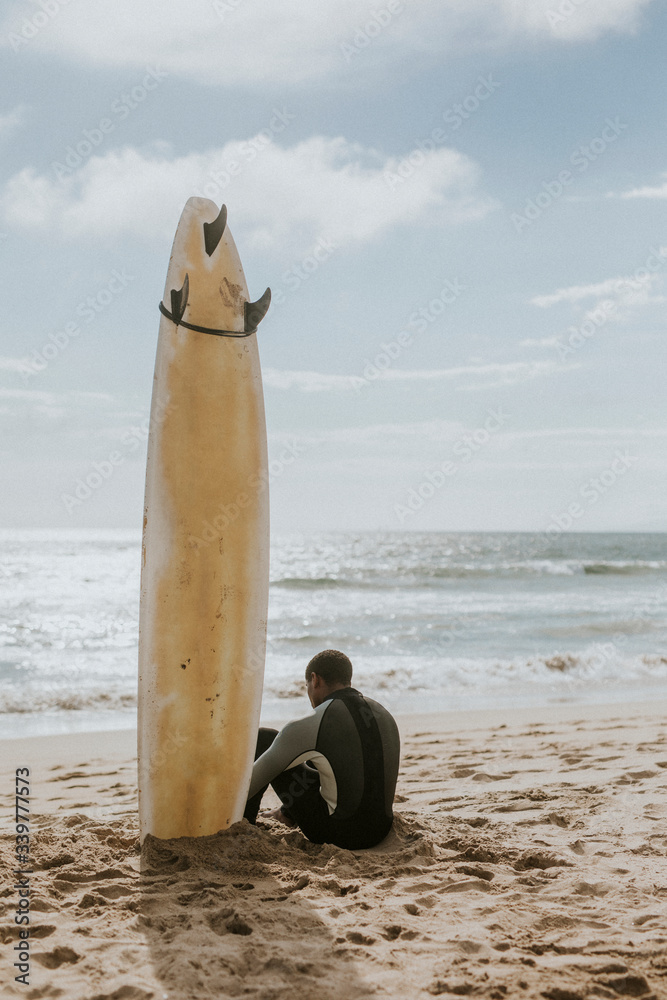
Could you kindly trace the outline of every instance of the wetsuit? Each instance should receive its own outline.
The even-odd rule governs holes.
[[[390,830],[393,819],[392,807],[398,771],[400,746],[398,730],[393,717],[377,702],[365,698],[355,689],[348,687],[334,692],[307,716],[286,725],[281,731],[260,728],[257,747],[258,755],[254,765],[245,816],[254,823],[262,796],[270,782],[281,799],[283,812],[297,823],[307,838],[316,843],[328,842],[350,849],[371,847],[380,842]]]

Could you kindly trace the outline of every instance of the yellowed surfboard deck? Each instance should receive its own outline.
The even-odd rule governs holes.
[[[148,833],[161,838],[210,835],[242,818],[251,773],[263,683],[268,595],[269,513],[266,427],[256,327],[269,306],[270,292],[251,304],[237,249],[226,225],[226,210],[203,198],[192,198],[186,203],[176,232],[162,302],[151,411],[145,496],[139,649],[138,765],[141,841]]]

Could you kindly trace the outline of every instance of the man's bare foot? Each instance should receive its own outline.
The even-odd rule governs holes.
[[[265,814],[267,818],[274,819],[289,827],[294,827],[297,825],[295,821],[283,813],[280,807],[266,814]]]

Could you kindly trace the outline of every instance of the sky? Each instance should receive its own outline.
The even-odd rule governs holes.
[[[187,197],[198,194],[225,205],[253,299],[271,286],[274,301],[259,330],[271,467],[271,512],[273,531],[380,530],[664,531],[667,513],[665,304],[667,293],[667,144],[664,60],[667,12],[659,0],[282,0],[165,0],[158,7],[143,0],[21,0],[3,4],[0,121],[0,256],[4,273],[0,387],[4,487],[0,501],[0,528],[141,528],[149,408],[161,298],[174,230]]]

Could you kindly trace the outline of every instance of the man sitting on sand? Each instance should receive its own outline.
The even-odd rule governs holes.
[[[347,849],[369,848],[380,842],[390,830],[393,820],[392,808],[398,770],[400,745],[397,725],[389,712],[376,702],[365,698],[351,686],[352,664],[346,655],[336,650],[326,650],[313,657],[306,667],[307,692],[314,712],[288,724],[280,731],[260,727],[245,818],[255,823],[263,794],[270,783],[281,799],[282,807],[271,815],[290,826],[299,826],[306,837],[316,843],[331,843]]]

